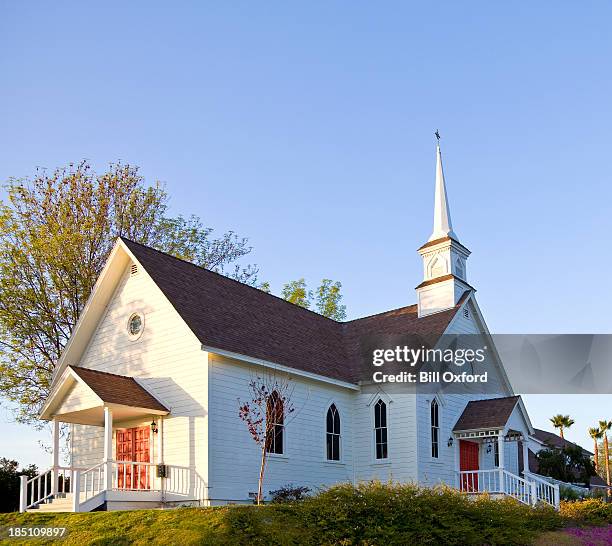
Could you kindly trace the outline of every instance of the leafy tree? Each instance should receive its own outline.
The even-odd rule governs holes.
[[[268,281],[264,281],[257,287],[262,291],[267,293],[271,293],[271,289],[270,284]]]
[[[35,465],[31,465],[24,469],[18,472],[18,462],[5,458],[0,458],[0,512],[11,512],[19,510],[20,480],[20,475],[26,475],[31,478],[38,474],[38,470]]]
[[[307,309],[310,308],[312,296],[310,292],[307,289],[305,280],[303,278],[298,280],[289,282],[283,286],[282,293],[282,298],[294,304]]]
[[[563,415],[560,414],[553,416],[550,420],[555,428],[559,429],[559,434],[562,439],[564,438],[564,429],[570,428],[574,424],[574,420],[568,415]]]
[[[340,290],[342,286],[340,282],[334,282],[329,279],[323,279],[320,286],[316,289],[316,307],[319,313],[327,317],[339,321],[346,319],[346,306],[340,304],[342,297]]]
[[[594,465],[588,456],[584,455],[582,448],[574,445],[568,445],[561,449],[553,447],[539,451],[536,455],[539,466],[539,473],[565,482],[572,483],[578,481],[583,482],[587,487],[590,482],[590,477],[595,475]]]
[[[6,185],[8,198],[0,203],[0,393],[18,405],[18,420],[33,423],[48,393],[54,366],[74,327],[117,237],[122,236],[251,284],[257,282],[257,268],[252,266],[241,267],[237,261],[252,251],[245,240],[230,231],[218,237],[196,217],[168,216],[168,195],[159,183],[148,187],[136,167],[126,164],[113,164],[102,174],[95,174],[86,161],[52,172],[38,171],[32,179],[10,179]]]
[[[341,289],[342,285],[337,281],[335,282],[329,279],[323,279],[321,283],[314,293],[308,290],[305,280],[302,278],[296,281],[291,281],[283,286],[282,295],[283,299],[302,307],[310,309],[314,298],[314,304],[316,312],[324,316],[340,322],[346,318],[346,306],[340,303],[342,299]]]

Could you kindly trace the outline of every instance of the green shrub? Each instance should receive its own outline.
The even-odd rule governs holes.
[[[316,496],[305,500],[299,507],[306,528],[316,528],[320,542],[334,544],[384,544],[388,545],[413,543],[420,544],[524,544],[530,542],[538,531],[556,529],[562,525],[562,518],[551,508],[530,508],[512,499],[496,500],[483,496],[473,500],[450,488],[420,488],[414,485],[386,484],[375,482],[356,486],[348,485],[335,486]]]
[[[292,484],[288,484],[276,490],[270,491],[271,499],[271,503],[284,503],[300,501],[302,500],[310,493],[311,489],[305,486],[296,486]]]
[[[560,499],[566,501],[575,501],[584,497],[575,489],[571,487],[565,486],[560,486],[559,491]]]
[[[473,498],[446,487],[423,488],[412,485],[374,482],[355,486],[348,484],[335,486],[299,502],[256,506],[250,505],[209,508],[186,508],[175,510],[143,510],[120,512],[100,512],[85,514],[0,514],[0,527],[12,525],[27,526],[38,525],[68,527],[69,533],[62,543],[66,546],[88,544],[134,544],[147,546],[173,544],[197,544],[265,546],[304,545],[357,545],[361,546],[434,545],[530,544],[542,533],[570,526],[612,523],[612,505],[597,499],[562,503],[560,513],[547,506],[530,507],[509,498],[497,500],[485,495]],[[28,544],[41,544],[35,539]]]
[[[607,503],[598,498],[591,498],[578,501],[561,502],[560,509],[560,515],[575,524],[580,525],[597,525],[612,524],[612,503]]]

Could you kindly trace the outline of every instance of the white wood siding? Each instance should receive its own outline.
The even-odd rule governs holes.
[[[61,406],[59,413],[68,413],[98,406],[100,405],[100,399],[88,388],[80,383],[76,382],[70,389],[63,400]]]
[[[192,492],[205,490],[208,473],[208,386],[207,353],[201,350],[201,345],[159,289],[141,267],[135,276],[130,275],[128,266],[78,366],[117,374],[137,377],[141,383],[171,410],[171,414],[163,419],[164,461],[168,464],[184,467],[189,472]],[[90,466],[102,460],[102,429],[98,427],[74,425],[72,442],[73,450],[73,465]],[[145,318],[144,330],[140,338],[134,342],[127,334],[127,322],[131,314],[137,311],[143,313]],[[135,423],[115,423],[117,429]]]
[[[366,481],[374,479],[383,481],[392,480],[407,482],[417,481],[417,433],[415,407],[415,394],[405,393],[405,387],[401,385],[385,384],[382,389],[377,386],[364,387],[356,399],[355,408],[355,450],[356,481]],[[375,455],[374,406],[380,398],[387,404],[388,446],[388,459],[376,460]]]
[[[439,421],[440,426],[439,437],[439,459],[431,458],[431,436],[430,405],[434,394],[417,394],[416,408],[418,427],[418,476],[419,482],[425,485],[433,485],[443,483],[454,486],[456,482],[455,465],[459,463],[455,459],[457,451],[456,446],[448,447],[447,443],[452,434],[452,429],[469,401],[511,395],[504,388],[497,366],[489,355],[482,364],[474,364],[474,373],[481,373],[485,371],[489,373],[488,382],[498,394],[483,394],[478,386],[466,384],[459,394],[440,394]],[[452,334],[480,334],[482,330],[476,319],[476,310],[468,301],[468,317],[464,316],[462,309],[454,318],[447,333]],[[483,457],[482,451],[486,448],[481,446],[481,464],[492,465],[492,456]],[[511,451],[506,461],[512,457]]]
[[[285,428],[285,447],[283,456],[269,455],[264,488],[265,494],[286,484],[305,485],[316,491],[319,487],[340,482],[352,481],[353,467],[352,453],[353,417],[352,406],[355,395],[350,390],[293,376],[292,382],[296,386],[293,395],[294,415],[288,416]],[[245,424],[238,416],[238,400],[249,400],[248,382],[264,372],[261,368],[245,364],[216,355],[211,355],[210,438],[210,497],[213,502],[246,501],[250,492],[257,492],[260,457],[259,446],[251,439]],[[327,408],[333,402],[339,410],[341,419],[341,462],[326,462],[325,447],[325,421]]]

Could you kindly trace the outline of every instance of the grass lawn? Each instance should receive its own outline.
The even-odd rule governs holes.
[[[79,514],[0,514],[0,527],[13,526],[43,526],[66,527],[67,533],[61,544],[82,546],[87,544],[106,545],[134,544],[138,545],[169,544],[297,544],[308,542],[308,536],[285,511],[266,506],[261,509],[249,507],[186,508],[163,510],[146,510],[111,512],[98,512]],[[52,544],[53,540],[6,540],[3,533],[3,544]],[[271,537],[278,537],[270,542]]]
[[[371,483],[357,486],[340,485],[298,503],[257,506],[235,506],[212,508],[188,508],[76,514],[29,513],[0,514],[3,544],[51,544],[53,539],[5,539],[7,527],[66,527],[67,533],[62,543],[67,545],[152,545],[156,544],[171,545],[209,544],[220,545],[317,545],[321,544],[350,545],[442,545],[524,544],[549,545],[610,544],[612,516],[612,506],[598,501],[569,503],[558,512],[549,507],[530,508],[511,499],[495,500],[484,497],[472,500],[454,490],[439,488],[430,489],[407,485]]]

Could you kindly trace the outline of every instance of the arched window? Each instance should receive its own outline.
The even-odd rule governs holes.
[[[335,404],[331,404],[327,412],[326,419],[326,446],[327,460],[338,461],[340,460],[340,416]]]
[[[434,278],[445,275],[447,272],[447,263],[445,259],[441,256],[435,256],[429,263],[429,277]]]
[[[387,417],[386,405],[380,398],[374,406],[375,445],[376,443],[376,459],[386,459],[388,456],[388,440]]]
[[[434,459],[439,457],[439,407],[438,403],[436,399],[431,402],[430,409],[431,435],[431,455]]]
[[[283,454],[284,419],[284,408],[282,400],[276,391],[273,391],[267,401],[266,418],[267,435],[266,442],[266,452],[276,454]]]

